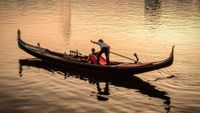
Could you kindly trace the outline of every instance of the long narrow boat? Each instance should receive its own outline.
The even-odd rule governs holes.
[[[88,56],[86,55],[84,56],[76,54],[76,55],[69,54],[57,52],[52,51],[46,48],[29,44],[25,42],[21,39],[21,33],[19,29],[17,35],[18,33],[17,39],[19,48],[20,48],[31,55],[44,61],[47,62],[51,63],[52,65],[56,65],[62,67],[77,69],[79,70],[92,72],[96,73],[120,75],[130,75],[142,73],[151,71],[156,70],[167,67],[171,65],[172,65],[174,58],[174,46],[173,46],[170,54],[169,57],[163,60],[154,62],[139,63],[135,63],[119,62],[111,61],[110,65],[105,65],[93,64],[87,61]]]

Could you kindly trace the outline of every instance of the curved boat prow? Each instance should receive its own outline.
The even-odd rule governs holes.
[[[174,58],[174,51],[175,45],[173,45],[172,48],[170,55],[166,60],[165,62],[169,62],[165,64],[167,65],[165,66],[169,66],[173,64]]]
[[[17,37],[18,45],[21,49],[21,44],[19,43],[24,43],[21,39],[21,32],[19,28],[17,31]]]
[[[21,32],[18,28],[17,33],[17,38],[20,38],[21,36]]]
[[[21,32],[19,28],[17,31],[17,37],[18,45],[21,49],[21,45],[25,43],[21,40]]]
[[[174,51],[175,45],[173,45],[172,48],[171,55],[173,56],[174,55]]]
[[[172,62],[173,64],[174,56],[174,51],[175,45],[173,45],[172,48],[170,56],[171,58],[172,56],[171,60],[172,58]]]

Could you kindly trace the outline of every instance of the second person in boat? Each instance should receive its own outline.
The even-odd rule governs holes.
[[[111,64],[110,63],[109,56],[110,50],[110,46],[103,41],[102,39],[99,39],[98,42],[96,42],[91,40],[92,43],[99,45],[101,50],[99,52],[97,56],[97,64],[99,64],[99,60],[101,55],[104,53],[105,53],[107,65]]]

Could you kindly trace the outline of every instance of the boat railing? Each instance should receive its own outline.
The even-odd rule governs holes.
[[[78,50],[75,51],[71,50],[70,51],[70,55],[73,56],[81,56],[82,54],[78,52]]]

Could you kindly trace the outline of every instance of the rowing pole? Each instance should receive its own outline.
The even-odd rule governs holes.
[[[111,53],[118,56],[131,60],[139,63],[141,63],[137,61],[139,60],[135,52],[134,56],[138,59],[137,60],[130,58],[120,54],[113,52],[110,51],[110,53]]]

